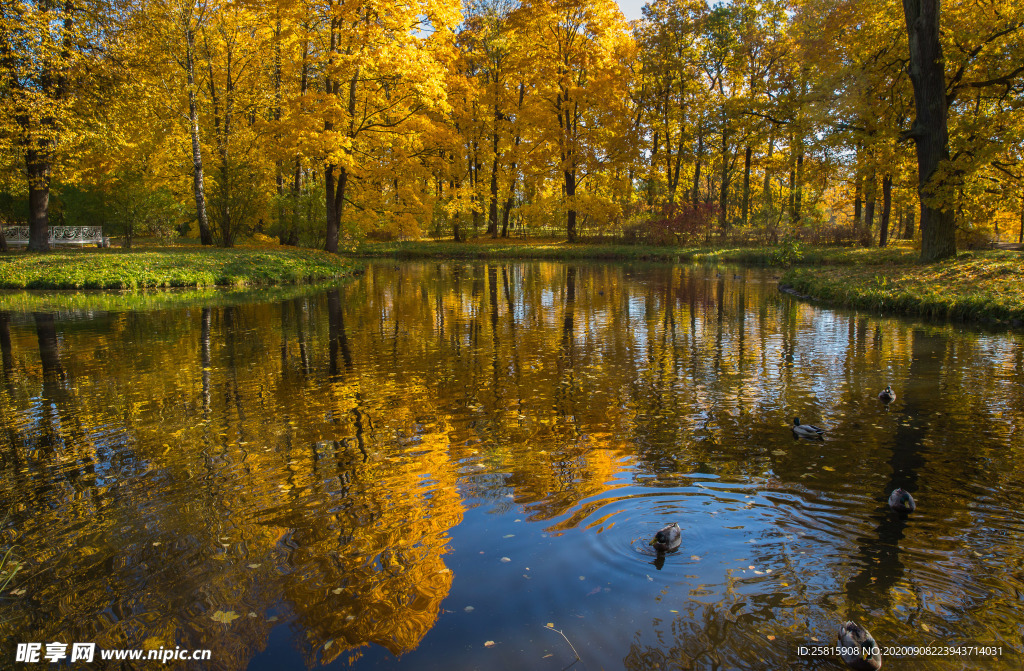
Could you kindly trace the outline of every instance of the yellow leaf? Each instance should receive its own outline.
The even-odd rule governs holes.
[[[211,617],[214,621],[227,624],[240,617],[238,614],[233,611],[223,611],[217,610]]]

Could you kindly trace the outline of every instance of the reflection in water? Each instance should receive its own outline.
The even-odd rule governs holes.
[[[527,263],[377,265],[349,285],[271,303],[124,312],[0,313],[3,386],[0,390],[0,505],[10,511],[0,530],[0,548],[26,564],[0,600],[0,656],[24,641],[95,641],[100,647],[211,648],[213,668],[285,668],[325,664],[438,668],[561,668],[575,659],[546,623],[566,632],[588,668],[823,668],[833,662],[796,655],[797,645],[831,644],[840,621],[857,618],[886,645],[1002,645],[1002,657],[930,657],[904,661],[922,669],[1013,668],[1021,665],[1023,484],[1016,454],[1024,411],[1024,349],[1016,337],[824,310],[781,296],[765,272],[744,270],[741,277],[693,267]],[[659,558],[646,543],[670,520],[683,528],[680,551]],[[787,426],[794,415],[829,428],[825,442],[794,441]],[[910,516],[892,515],[884,501],[896,486],[912,491],[920,507]],[[887,408],[875,396],[887,383],[899,394]]]

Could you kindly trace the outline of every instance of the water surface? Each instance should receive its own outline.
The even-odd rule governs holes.
[[[887,646],[996,646],[1002,654],[889,658],[888,669],[1010,669],[1024,665],[1024,489],[1019,459],[1024,418],[1024,348],[1018,335],[819,308],[779,293],[772,272],[655,264],[376,263],[353,282],[295,297],[224,305],[0,314],[3,374],[0,392],[0,549],[25,564],[0,596],[0,658],[11,661],[18,641],[93,641],[104,648],[210,648],[213,660],[199,668],[562,669],[581,655],[576,668],[842,669],[836,658],[798,654],[798,645],[833,644],[839,623],[855,618]],[[647,543],[657,529],[673,520],[683,528],[680,551],[658,557]],[[895,486],[912,491],[920,508],[909,517],[891,514],[884,501]],[[795,440],[788,427],[793,417],[829,428],[824,441]],[[887,383],[899,396],[888,408],[875,398]]]

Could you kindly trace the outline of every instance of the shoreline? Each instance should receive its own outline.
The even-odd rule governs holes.
[[[172,288],[205,289],[216,287],[257,290],[317,283],[353,276],[363,271],[359,259],[471,259],[476,260],[625,261],[684,263],[732,263],[746,266],[788,268],[780,279],[780,290],[805,300],[816,300],[830,305],[903,315],[1011,326],[1024,326],[1024,254],[1018,251],[994,250],[963,252],[954,259],[932,264],[919,264],[916,251],[909,247],[863,248],[806,247],[799,244],[784,244],[774,247],[647,247],[636,245],[581,243],[568,244],[562,241],[497,241],[479,240],[461,243],[424,241],[364,243],[338,256],[318,250],[278,247],[197,248],[193,246],[100,250],[57,250],[42,254],[11,253],[0,256],[0,289],[10,291],[40,290],[80,292],[84,290],[131,291]]]

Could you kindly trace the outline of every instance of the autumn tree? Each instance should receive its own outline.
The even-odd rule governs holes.
[[[543,145],[555,161],[566,213],[566,233],[568,241],[575,242],[578,236],[577,217],[580,207],[578,190],[585,180],[624,156],[630,137],[626,69],[624,61],[633,58],[634,43],[616,3],[604,0],[583,4],[566,0],[552,2],[525,2],[515,15],[520,33],[531,37],[528,55],[533,74],[530,84],[536,91],[529,112],[534,145]]]
[[[49,213],[51,181],[55,170],[74,170],[69,154],[82,135],[81,122],[89,110],[85,101],[89,95],[88,64],[103,36],[104,6],[89,2],[13,1],[0,3],[0,139],[7,153],[18,155],[23,163],[28,195],[29,250],[40,251],[48,250]]]

